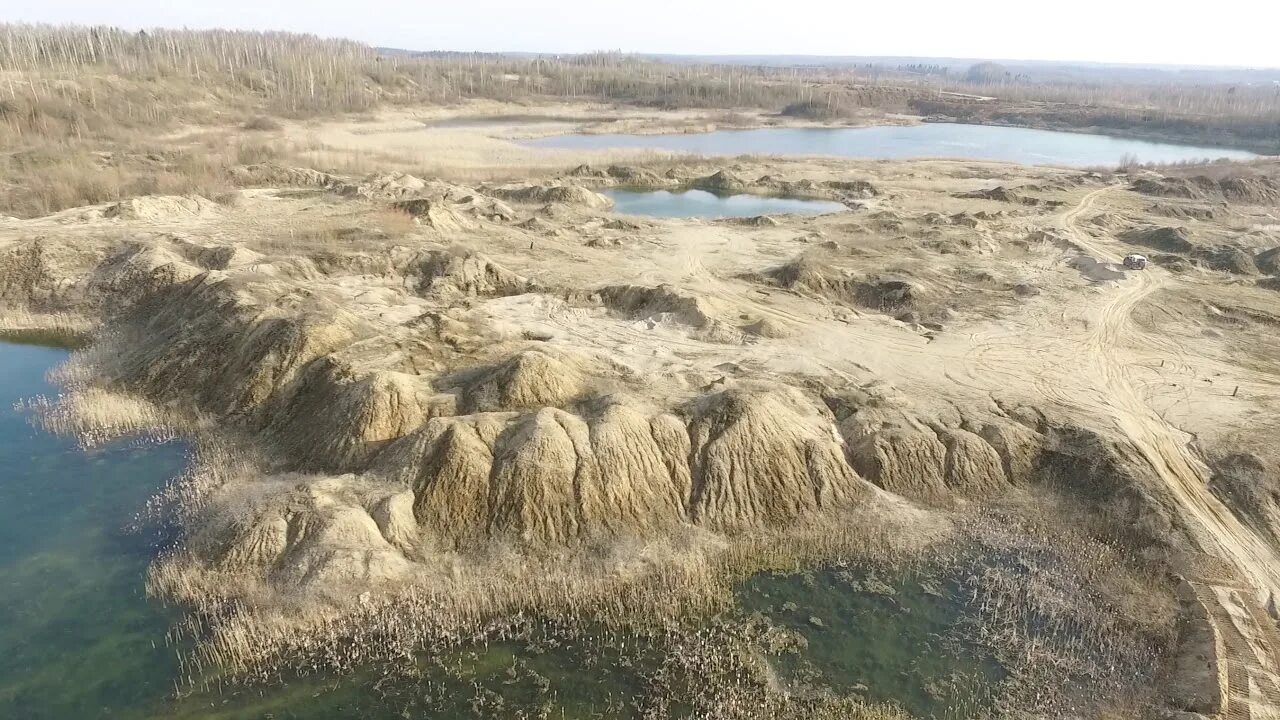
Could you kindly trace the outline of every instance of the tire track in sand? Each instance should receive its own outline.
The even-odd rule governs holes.
[[[1271,545],[1244,524],[1208,489],[1209,470],[1190,449],[1182,432],[1168,424],[1143,398],[1129,369],[1119,356],[1118,347],[1130,327],[1130,314],[1143,300],[1170,281],[1165,271],[1154,268],[1138,273],[1101,309],[1098,322],[1083,344],[1089,360],[1080,367],[1104,394],[1104,403],[1116,425],[1138,449],[1166,486],[1192,539],[1200,551],[1229,563],[1247,587],[1239,590],[1230,579],[1188,577],[1222,637],[1227,638],[1228,657],[1222,659],[1228,675],[1229,696],[1223,704],[1228,718],[1279,717],[1280,680],[1275,627],[1261,604],[1280,587],[1280,559]],[[1119,256],[1097,245],[1075,222],[1107,188],[1090,193],[1076,208],[1062,216],[1062,226],[1075,243],[1104,261],[1119,262]],[[1172,351],[1179,360],[1184,356],[1181,348],[1168,347],[1172,341],[1164,340],[1159,345]]]

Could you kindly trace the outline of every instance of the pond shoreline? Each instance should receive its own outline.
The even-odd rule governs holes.
[[[1224,159],[1249,161],[1263,158],[1249,151],[1164,142],[1106,134],[1006,125],[938,121],[907,125],[895,124],[852,126],[774,126],[716,129],[703,132],[656,133],[568,133],[513,141],[524,147],[551,150],[646,150],[710,157],[757,155],[787,157],[832,157],[861,160],[951,160],[990,161],[1063,168],[1115,167],[1133,157],[1140,163],[1181,163]]]

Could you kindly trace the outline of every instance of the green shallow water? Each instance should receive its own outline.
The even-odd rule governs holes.
[[[773,624],[802,635],[806,646],[797,653],[783,653],[773,659],[776,670],[795,685],[821,685],[840,693],[855,693],[875,702],[895,702],[916,717],[948,720],[974,717],[991,704],[994,689],[1005,675],[991,655],[964,641],[960,626],[963,614],[956,583],[908,577],[881,577],[849,569],[827,568],[804,574],[758,574],[738,588],[738,602],[744,611],[760,613]]]

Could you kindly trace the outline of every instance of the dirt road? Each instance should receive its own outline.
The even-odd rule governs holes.
[[[1228,692],[1223,714],[1229,718],[1280,717],[1280,669],[1276,655],[1280,638],[1263,608],[1270,596],[1280,589],[1280,558],[1266,541],[1229,511],[1208,489],[1209,470],[1191,450],[1185,433],[1166,422],[1143,398],[1118,349],[1137,334],[1129,319],[1134,308],[1170,279],[1165,271],[1155,268],[1131,274],[1099,312],[1095,326],[1082,344],[1082,367],[1102,394],[1104,408],[1164,482],[1186,529],[1200,551],[1228,564],[1236,573],[1203,578],[1188,568],[1183,571],[1223,641]],[[1062,217],[1061,225],[1075,243],[1106,262],[1119,262],[1118,254],[1098,245],[1076,222],[1107,189],[1092,192]],[[1167,341],[1144,334],[1135,341],[1165,346]]]

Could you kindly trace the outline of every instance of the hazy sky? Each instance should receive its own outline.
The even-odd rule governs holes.
[[[705,54],[910,55],[1280,67],[1280,0],[702,0],[381,0],[0,0],[0,20],[108,24],[130,27],[226,27],[288,30],[354,38],[376,45],[415,49],[568,52],[614,49],[641,52]]]

